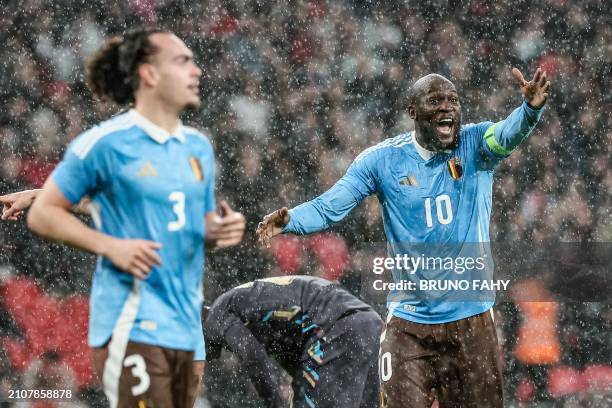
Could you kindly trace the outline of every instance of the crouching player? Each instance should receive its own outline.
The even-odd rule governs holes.
[[[258,392],[270,407],[286,407],[287,402],[281,393],[279,381],[282,375],[273,358],[293,377],[293,407],[324,408],[379,407],[380,388],[378,374],[378,343],[383,321],[372,308],[335,284],[320,278],[301,276],[288,276],[258,280],[241,285],[220,296],[205,314],[205,333],[208,359],[218,357],[221,348],[225,347],[237,354],[243,366]]]

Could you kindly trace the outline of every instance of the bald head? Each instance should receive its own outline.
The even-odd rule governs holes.
[[[408,99],[409,104],[412,105],[416,104],[419,97],[430,92],[433,88],[449,87],[456,91],[454,84],[450,80],[443,76],[438,74],[433,73],[422,77],[415,82],[409,90]]]

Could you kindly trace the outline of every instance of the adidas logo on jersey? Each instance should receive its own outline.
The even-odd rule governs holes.
[[[147,161],[142,167],[136,174],[136,177],[155,177],[158,175],[156,169],[155,169],[150,161]]]
[[[410,175],[404,178],[405,179],[400,180],[399,184],[401,185],[412,186],[418,186],[418,183],[415,176],[414,175]]]

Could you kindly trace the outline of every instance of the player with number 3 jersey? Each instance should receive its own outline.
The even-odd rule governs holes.
[[[222,202],[219,216],[216,211],[213,149],[208,139],[195,129],[182,125],[177,116],[186,108],[199,106],[198,84],[201,71],[193,61],[192,53],[179,38],[166,31],[149,29],[135,31],[108,41],[89,63],[88,79],[94,93],[134,107],[94,127],[76,138],[69,146],[63,160],[54,171],[35,200],[28,216],[28,225],[38,233],[100,255],[93,279],[90,306],[89,343],[94,349],[94,364],[112,407],[192,407],[204,363],[194,364],[194,360],[204,360],[205,355],[201,316],[205,239],[223,247],[240,243],[245,226],[244,217]],[[87,195],[90,199],[89,211],[96,229],[88,228],[70,213],[69,209]]]

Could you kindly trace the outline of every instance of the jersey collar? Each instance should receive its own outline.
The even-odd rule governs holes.
[[[154,123],[139,113],[134,109],[130,109],[129,113],[138,127],[139,126],[144,132],[159,144],[166,143],[172,136],[182,143],[186,142],[185,141],[184,127],[180,119],[174,132],[170,133]]]
[[[413,132],[413,139],[415,148],[417,152],[423,160],[427,161],[440,152],[430,151],[420,145],[417,140],[416,136],[416,132]],[[450,150],[443,150],[442,152],[446,153],[450,153],[452,151]]]
[[[413,139],[415,148],[417,152],[421,157],[423,160],[427,161],[431,159],[436,153],[437,152],[430,151],[421,146],[418,142],[416,136],[416,132],[414,132],[413,135]]]

